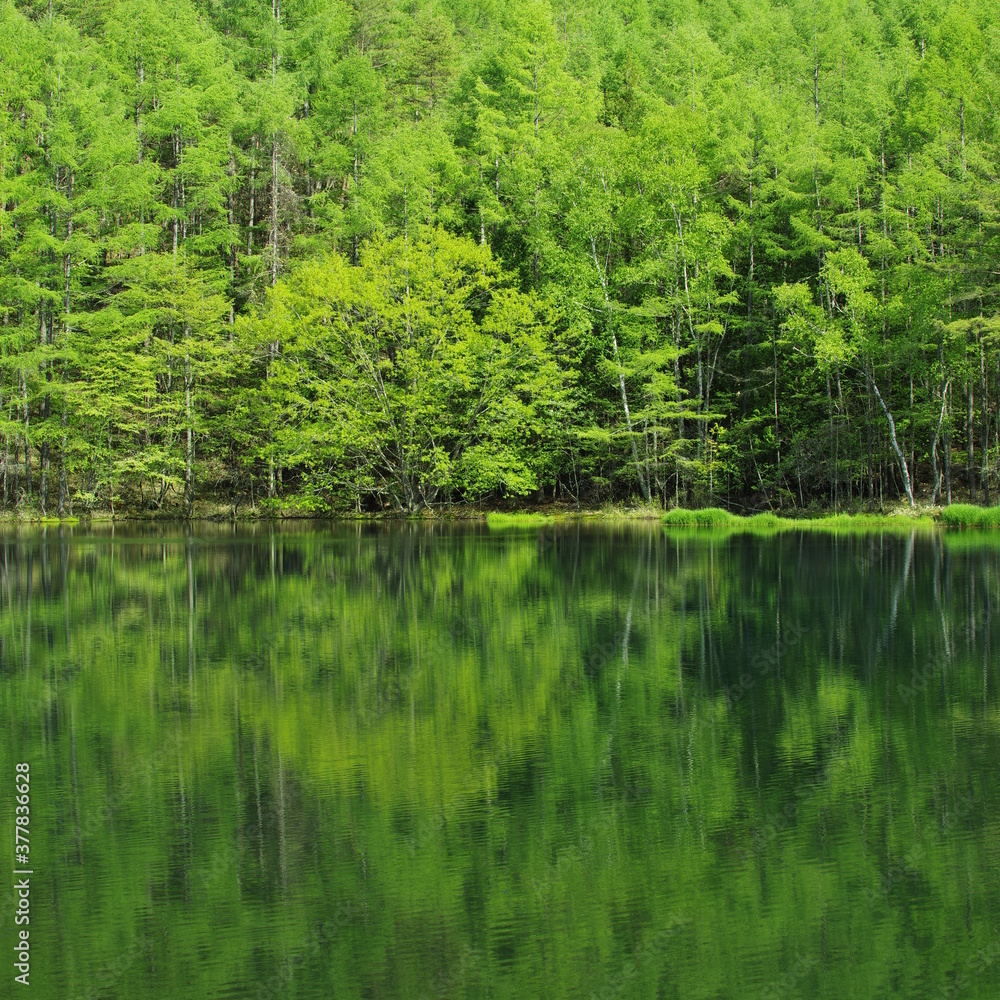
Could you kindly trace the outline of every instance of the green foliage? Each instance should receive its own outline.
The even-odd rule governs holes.
[[[0,16],[0,506],[45,514],[87,508],[191,514],[200,498],[256,509],[407,511],[465,500],[541,499],[591,507],[634,500],[669,507],[881,509],[909,489],[922,500],[993,502],[1000,491],[1000,220],[995,5],[951,0],[922,9],[837,3],[667,6],[534,3],[401,5],[394,0],[257,5],[238,0],[7,2]]]

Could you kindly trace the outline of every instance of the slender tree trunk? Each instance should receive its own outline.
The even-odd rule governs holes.
[[[830,486],[835,514],[838,510],[836,478],[834,474],[835,462],[834,427],[834,412],[831,379],[828,371],[826,379],[828,400],[829,426],[830,468]]]
[[[25,482],[25,495],[30,501],[32,487],[31,452],[30,439],[29,412],[26,375],[22,368],[21,375],[21,382],[24,424],[24,460]]]
[[[778,364],[776,344],[776,329],[772,327],[773,380],[773,410],[776,450],[775,487],[778,491],[779,503],[779,509],[781,505],[780,483],[781,479],[781,463],[782,459],[779,420],[778,377]]]
[[[932,506],[937,504],[940,494],[943,475],[939,470],[938,447],[947,404],[947,395],[950,385],[950,379],[943,388],[941,396],[942,400],[938,422],[932,444],[931,452],[933,468],[934,484],[932,499]]]
[[[49,444],[47,440],[42,440],[39,450],[40,473],[39,496],[39,505],[42,516],[46,515],[48,495],[48,477],[50,461],[49,456]],[[54,314],[51,318],[51,324],[45,324],[45,313],[43,309],[40,340],[42,344],[47,345],[51,343],[51,327],[55,321]],[[43,428],[47,426],[48,419],[50,415],[50,395],[47,390],[42,401],[39,415],[41,419]],[[51,383],[52,377],[51,361],[44,365],[46,383]]]
[[[672,323],[675,343],[674,362],[675,390],[677,394],[678,407],[680,410],[681,394],[680,335],[680,320],[677,316]],[[685,438],[685,422],[683,412],[678,412],[678,447],[677,460],[675,460],[675,501],[679,506],[681,456]]]
[[[65,517],[68,500],[68,479],[66,461],[67,433],[67,410],[64,402],[61,418],[62,435],[59,462],[58,505],[58,514],[60,518]]]
[[[187,517],[191,517],[193,513],[194,493],[195,488],[194,477],[194,443],[192,397],[192,380],[189,355],[185,352],[184,371],[185,405],[186,427],[185,476],[185,500]],[[185,330],[185,339],[188,331]]]
[[[991,502],[991,496],[989,480],[988,452],[989,442],[989,418],[985,350],[981,332],[979,338],[980,365],[981,431],[981,440],[982,460],[981,483],[984,502],[988,507]]]
[[[9,500],[8,488],[9,446],[10,441],[9,435],[4,433],[4,453],[2,478],[3,482],[3,506],[6,510]],[[2,383],[0,383],[0,410],[2,410]]]
[[[947,421],[945,425],[945,474],[947,502],[950,506],[952,502],[952,452],[951,429],[952,412],[951,401],[951,391],[949,386],[946,399],[947,413]]]
[[[253,250],[253,233],[255,209],[255,178],[256,156],[259,142],[258,138],[255,134],[252,139],[252,149],[249,179],[249,201],[247,255],[251,257]]]
[[[755,259],[754,222],[753,156],[754,150],[752,120],[752,116],[748,137],[750,147],[748,171],[748,212],[749,234],[749,253],[747,275],[747,313],[746,350],[743,368],[744,390],[741,395],[741,409],[745,418],[749,402],[749,389],[751,377],[751,359],[750,355],[752,342],[754,298],[753,300]]]
[[[883,411],[888,423],[892,448],[897,458],[902,476],[907,499],[911,508],[915,508],[915,503],[905,457],[898,443],[896,432],[895,423],[891,413],[886,405],[878,388],[872,376],[868,374],[868,381]]]
[[[596,250],[596,239],[591,236],[591,243],[594,263],[602,286],[607,312],[609,329],[612,335],[613,349],[615,361],[618,371],[618,380],[634,464],[643,494],[647,504],[651,499],[649,485],[645,478],[634,435],[627,395],[623,369],[619,353],[617,338],[613,328],[612,307],[607,286],[607,277],[600,265]]]
[[[235,229],[235,155],[232,144],[232,136],[230,134],[229,190],[227,202],[227,213],[229,229],[230,285],[229,292],[230,296],[234,296],[235,277],[237,254],[236,241],[234,237]],[[230,303],[230,325],[234,324],[234,309],[231,298]]]
[[[359,160],[360,152],[358,148],[358,127],[357,102],[354,98],[353,105],[352,140],[354,144],[353,169],[354,184],[353,191],[353,197],[354,217],[352,227],[352,265],[358,265],[358,205],[360,170]]]
[[[971,378],[967,384],[966,400],[967,404],[966,424],[967,438],[967,475],[970,501],[975,502],[977,490],[975,461],[974,404],[973,386]]]
[[[172,251],[175,262],[177,257],[179,230],[179,219],[178,215],[179,201],[180,144],[180,132],[178,128],[174,138],[175,168],[173,183],[173,189],[172,206],[174,210],[172,233]]]
[[[66,512],[68,485],[66,461],[68,413],[68,401],[64,392],[61,402],[61,413],[60,420],[61,432],[58,469],[58,488],[57,511],[60,518],[64,517]],[[67,249],[64,260],[64,336],[68,344],[71,333],[71,289],[72,255]],[[70,213],[67,223],[67,244],[72,239],[73,229],[73,219]],[[68,187],[68,197],[71,197],[74,181],[74,174],[70,173]]]
[[[271,249],[272,253],[271,270],[271,284],[273,288],[276,284],[278,271],[278,177],[279,173],[278,148],[278,139],[276,134],[273,142],[272,151],[271,233]]]
[[[909,466],[914,492],[917,490],[917,470],[915,454],[915,439],[916,435],[914,414],[915,410],[913,377],[911,373],[909,380],[910,392],[910,439]]]

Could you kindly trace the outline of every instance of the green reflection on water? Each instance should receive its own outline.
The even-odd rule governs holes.
[[[7,541],[0,570],[2,774],[9,778],[0,811],[5,856],[12,857],[14,762],[32,765],[32,996],[42,997],[697,997],[992,996],[1000,964],[997,669],[991,630],[1000,597],[1000,551],[934,534],[669,535],[657,526],[550,526],[524,531],[408,525],[185,533],[183,527],[108,536],[54,532]],[[10,879],[0,884],[0,944],[12,955]]]

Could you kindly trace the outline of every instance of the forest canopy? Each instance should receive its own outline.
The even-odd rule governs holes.
[[[459,502],[551,499],[581,505],[611,500],[769,508],[881,506],[891,501],[996,501],[1000,468],[1000,252],[997,196],[1000,11],[982,0],[790,0],[467,2],[152,0],[0,1],[0,499],[4,508],[63,515],[96,509],[192,513],[201,499],[260,509],[411,511]]]

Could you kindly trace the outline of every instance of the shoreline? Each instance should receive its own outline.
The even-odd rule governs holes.
[[[65,517],[24,516],[13,513],[0,513],[0,526],[37,528],[91,526],[178,524],[254,525],[323,522],[370,524],[389,523],[476,523],[498,530],[579,523],[659,523],[666,529],[708,529],[763,533],[803,530],[891,529],[895,530],[930,529],[938,527],[992,529],[1000,528],[1000,506],[987,508],[963,503],[940,507],[922,507],[912,510],[903,505],[884,512],[810,513],[792,517],[768,511],[742,515],[717,507],[691,509],[638,506],[609,506],[579,510],[556,506],[508,511],[459,506],[437,511],[425,510],[418,513],[306,513],[293,508],[233,516],[231,508],[209,503],[189,518],[173,513],[151,515],[130,513],[124,515],[101,511]]]

